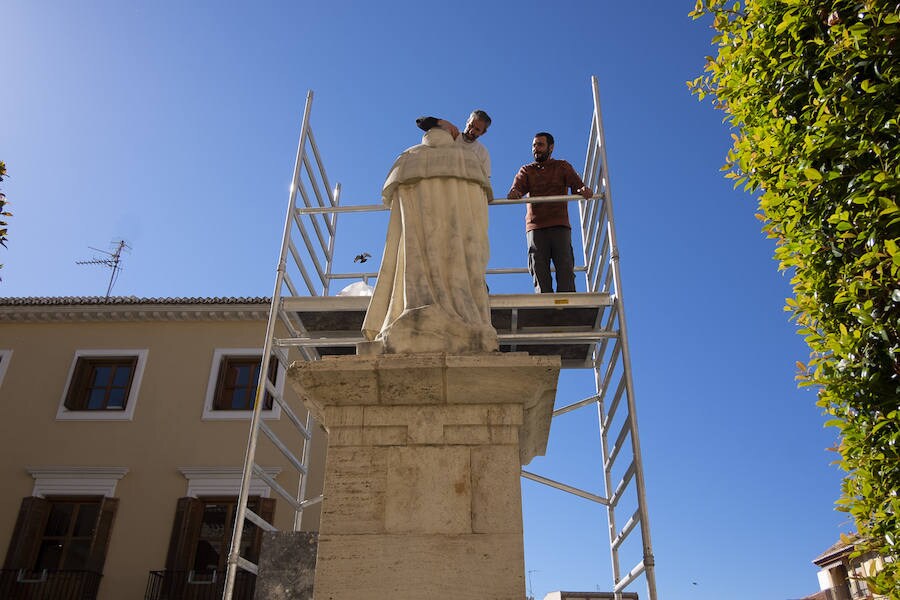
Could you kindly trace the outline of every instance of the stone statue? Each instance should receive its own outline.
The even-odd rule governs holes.
[[[492,198],[491,186],[478,156],[463,146],[456,144],[448,131],[437,127],[426,132],[421,143],[403,152],[395,162],[383,186],[382,201],[391,208],[386,243],[377,282],[362,327],[366,339],[375,342],[376,352],[395,353],[445,352],[451,354],[470,354],[498,350],[497,335],[491,324],[485,275],[489,254],[487,204]]]

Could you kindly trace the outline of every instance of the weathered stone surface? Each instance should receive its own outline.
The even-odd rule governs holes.
[[[511,353],[504,355],[503,363],[480,360],[478,356],[447,356],[447,369],[464,372],[466,376],[447,378],[447,402],[480,402],[487,390],[492,403],[514,403],[522,405],[524,410],[524,422],[519,435],[521,464],[528,464],[533,457],[545,454],[559,371],[559,359],[555,357],[532,357],[524,353]]]
[[[524,568],[521,533],[489,535],[428,535],[342,536],[320,535],[317,574],[316,600],[357,600],[374,599],[407,600],[521,600],[525,597]]]
[[[328,444],[329,447],[349,446],[359,446],[363,445],[363,433],[364,429],[361,425],[357,427],[333,427],[329,433]]]
[[[491,438],[491,428],[486,425],[444,425],[442,428],[442,437],[445,443],[452,445],[479,445],[489,443]]]
[[[545,449],[559,368],[559,360],[520,353],[457,357],[438,353],[426,355],[381,354],[363,357],[342,357],[291,366],[288,378],[330,432],[315,584],[317,600],[360,600],[379,597],[394,600],[523,600],[524,572],[520,481],[520,466]]]
[[[524,408],[524,422],[520,429],[520,448],[519,455],[521,465],[527,465],[536,456],[542,456],[546,454],[546,450],[556,391],[555,387],[551,390],[546,388],[539,394],[526,401]]]
[[[324,496],[320,526],[320,532],[347,533],[372,533],[384,531],[384,512],[387,481],[388,448],[363,447],[337,448],[328,449],[326,461],[326,474]]]
[[[408,434],[408,427],[401,425],[396,426],[382,427],[364,427],[363,432],[363,444],[375,446],[390,446],[401,445],[407,442]]]
[[[314,418],[321,423],[326,423],[324,412],[326,406],[338,406],[342,405],[355,406],[378,403],[377,375],[375,371],[376,359],[361,357],[337,357],[325,356],[321,361],[309,362],[301,361],[293,363],[289,371],[289,376],[295,389]],[[295,381],[300,373],[313,364],[319,367],[302,381],[300,385]],[[329,373],[340,370],[341,377],[329,377]],[[352,358],[352,361],[339,361],[343,358]]]
[[[318,533],[313,532],[263,532],[259,563],[259,571],[256,581],[255,596],[256,600],[312,600],[315,571]]]
[[[442,402],[444,387],[444,362],[442,354],[420,355],[400,355],[388,362],[382,362],[378,372],[380,392],[383,398],[395,404],[436,404]]]
[[[523,529],[521,507],[521,491],[519,470],[518,449],[510,445],[491,445],[471,449],[472,497],[472,532],[477,533],[516,533],[521,535]]]
[[[364,416],[365,408],[362,406],[327,406],[324,410],[324,419],[332,427],[362,426],[364,422]]]
[[[419,355],[336,356],[313,362],[295,362],[289,371],[289,379],[315,416],[329,429],[342,423],[329,423],[324,407],[395,407],[403,405],[431,406],[456,405],[512,404],[520,406],[524,412],[518,438],[521,464],[527,464],[535,456],[545,454],[559,369],[559,359],[555,357],[533,357],[523,353],[493,353],[480,355],[458,356],[436,353]],[[415,435],[429,433],[420,429]],[[392,440],[399,432],[389,434]]]
[[[414,446],[390,449],[388,461],[387,490],[385,501],[385,530],[389,533],[412,533],[471,534],[471,481],[469,448],[463,447],[449,447]]]

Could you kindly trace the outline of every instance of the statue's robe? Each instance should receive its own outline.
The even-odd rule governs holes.
[[[423,135],[423,143],[406,150],[395,162],[383,186],[382,201],[391,207],[386,243],[377,281],[362,328],[366,339],[382,342],[384,353],[444,352],[456,355],[495,351],[498,347],[496,331],[492,328],[485,276],[489,255],[487,203],[493,198],[490,184],[477,154],[454,142],[449,132],[436,127]]]

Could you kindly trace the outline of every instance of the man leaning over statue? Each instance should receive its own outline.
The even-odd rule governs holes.
[[[490,117],[484,110],[476,109],[469,116],[465,127],[462,132],[451,122],[435,117],[421,117],[417,119],[417,125],[425,131],[437,126],[449,131],[455,142],[462,147],[470,150],[476,154],[481,162],[487,177],[491,177],[491,161],[487,148],[477,139],[486,133],[492,121]]]

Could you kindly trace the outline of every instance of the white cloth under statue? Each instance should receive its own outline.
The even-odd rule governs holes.
[[[381,342],[385,353],[445,352],[455,354],[488,352],[498,350],[497,335],[491,324],[485,276],[489,254],[487,204],[492,197],[491,187],[478,155],[456,143],[447,131],[434,127],[423,136],[423,143],[407,150],[398,157],[384,184],[382,198],[391,209],[385,248],[377,281],[362,328],[367,340]]]

